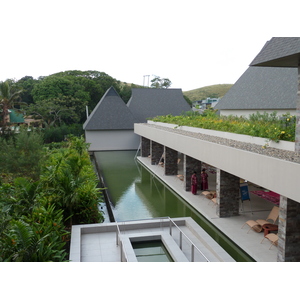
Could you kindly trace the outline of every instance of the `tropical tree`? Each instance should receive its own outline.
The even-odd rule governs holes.
[[[160,78],[159,76],[155,76],[151,81],[151,87],[154,88],[169,88],[171,86],[172,82],[167,78]]]
[[[18,88],[13,80],[9,79],[5,81],[0,82],[0,101],[1,121],[0,125],[4,128],[7,124],[9,119],[9,110],[10,108],[14,108],[14,105],[21,104],[21,102],[17,102],[17,101],[20,97],[21,92],[22,94],[22,90]]]
[[[63,124],[72,124],[80,122],[81,116],[85,110],[85,106],[87,102],[79,98],[75,98],[71,96],[67,96],[59,95],[59,97],[40,100],[35,103],[29,105],[26,110],[26,114],[31,116],[36,119],[42,121],[43,127],[47,128],[54,126],[59,126]]]
[[[35,103],[42,100],[59,98],[63,96],[79,99],[92,110],[97,104],[109,87],[113,86],[120,93],[120,82],[103,72],[95,71],[80,71],[74,70],[70,71],[61,72],[45,77],[40,77],[37,83],[35,83],[31,93]],[[86,116],[84,111],[81,115],[81,122],[85,122]]]
[[[37,85],[38,81],[38,80],[33,78],[32,76],[26,76],[24,77],[23,77],[19,80],[16,83],[16,84],[22,91],[21,95],[20,96],[21,101],[26,103],[27,104],[33,103],[34,102],[33,100],[32,91],[36,83]]]

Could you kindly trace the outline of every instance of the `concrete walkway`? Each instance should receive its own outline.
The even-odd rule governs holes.
[[[185,191],[182,183],[176,176],[164,175],[164,168],[158,165],[151,165],[150,158],[141,157],[137,157],[137,160],[163,181],[186,201],[226,235],[242,249],[249,254],[252,258],[258,262],[277,262],[277,247],[273,246],[270,250],[270,242],[265,239],[262,244],[263,232],[259,233],[250,230],[247,235],[249,228],[246,224],[242,229],[243,224],[248,220],[265,219],[268,215],[274,205],[271,203],[261,198],[251,194],[251,207],[249,201],[245,201],[243,206],[243,211],[240,210],[240,215],[238,216],[227,218],[219,218],[216,213],[216,208],[213,203],[198,191],[198,195],[194,195],[190,192]],[[216,190],[216,175],[209,173],[209,190]],[[249,190],[257,190],[258,188],[251,185],[249,185]]]

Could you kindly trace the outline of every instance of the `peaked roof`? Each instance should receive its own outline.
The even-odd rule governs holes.
[[[214,108],[219,110],[234,109],[253,109],[257,110],[262,109],[272,109],[276,110],[281,109],[296,109],[296,103],[298,86],[298,73],[296,68],[282,68],[276,67],[272,68],[266,67],[249,67],[218,103]]]
[[[138,118],[139,122],[146,122],[148,118],[156,117],[156,116],[172,114],[173,115],[180,115],[184,112],[192,110],[191,108],[184,98],[183,94],[181,89],[167,89],[145,88],[132,88],[132,95],[127,105],[133,114]]]
[[[298,67],[300,63],[300,37],[274,37],[269,41],[267,42],[260,52],[251,63],[250,66],[260,66],[283,67]]]
[[[90,115],[87,119],[83,126],[83,130],[104,130],[127,129],[133,129],[134,127],[135,118],[124,102],[113,87],[110,87],[106,92],[96,106]]]
[[[24,122],[24,117],[22,113],[20,113],[17,111],[13,109],[9,109],[10,123],[24,123],[25,121]]]

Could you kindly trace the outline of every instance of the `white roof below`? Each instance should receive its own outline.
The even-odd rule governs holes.
[[[229,254],[200,227],[193,219],[189,218],[176,218],[171,220],[179,227],[172,225],[172,234],[170,234],[170,219],[166,218],[162,218],[143,220],[97,224],[79,225],[72,226],[70,257],[71,262],[122,262],[120,261],[136,262],[137,260],[130,242],[131,239],[148,240],[160,236],[164,244],[174,261],[182,262],[192,261],[191,241],[195,246],[194,251],[194,262],[203,262],[207,261],[214,262],[232,262],[234,261]],[[117,238],[118,226],[121,233],[119,236],[122,244],[117,245]],[[180,249],[180,232],[178,228],[182,231],[182,249]]]

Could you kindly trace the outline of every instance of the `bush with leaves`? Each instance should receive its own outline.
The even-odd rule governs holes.
[[[13,134],[7,139],[0,137],[1,148],[0,161],[0,174],[10,173],[14,175],[13,178],[20,177],[28,177],[33,178],[37,180],[39,176],[40,167],[39,163],[43,155],[43,138],[42,134],[37,131],[28,131],[24,129],[17,133]]]
[[[40,183],[43,188],[56,206],[64,210],[65,218],[70,217],[69,225],[75,224],[97,222],[103,222],[103,217],[97,206],[104,200],[102,200],[102,196],[101,189],[97,188],[98,181],[88,154],[87,145],[82,137],[69,136],[65,148],[53,150],[45,162],[42,169],[42,174],[40,178]]]
[[[53,147],[45,148],[40,180],[36,180],[11,176],[6,174],[1,174],[0,187],[0,244],[1,252],[0,261],[65,261],[67,257],[67,243],[69,239],[69,234],[70,225],[74,224],[99,222],[103,221],[103,216],[97,207],[102,200],[101,190],[97,187],[98,181],[88,154],[87,145],[83,139],[71,136],[67,141]]]
[[[17,178],[13,184],[4,184],[0,185],[0,214],[1,228],[0,233],[1,261],[14,261],[31,262],[36,261],[40,262],[47,261],[65,261],[67,258],[67,253],[65,248],[67,238],[69,234],[64,228],[63,215],[63,210],[56,209],[43,194],[38,192],[38,185],[34,182],[28,180],[24,178]]]
[[[50,127],[43,129],[44,142],[48,144],[48,143],[52,143],[55,142],[55,143],[64,141],[68,135],[81,136],[85,133],[83,129],[82,124],[78,124],[66,125],[65,124],[58,127]]]

